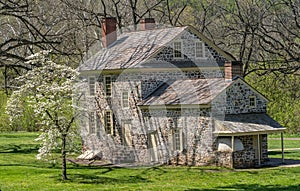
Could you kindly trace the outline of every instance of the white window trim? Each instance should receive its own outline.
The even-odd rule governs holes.
[[[195,58],[199,59],[203,59],[207,58],[206,53],[206,47],[204,42],[200,41],[196,41],[194,44],[195,48]],[[201,43],[202,49],[202,56],[197,56],[197,43]]]
[[[172,132],[172,150],[175,151],[183,151],[184,147],[184,143],[183,132],[181,128],[176,128],[178,129],[173,129]],[[179,137],[179,150],[175,147],[177,147],[176,142],[175,136],[176,131],[178,131]]]
[[[104,125],[105,131],[107,134],[114,135],[114,128],[113,119],[113,115],[111,110],[106,110],[105,113],[104,118],[105,116],[104,121]],[[110,130],[108,133],[107,126],[107,113],[109,113],[110,119]]]
[[[90,112],[89,117],[89,134],[95,134],[96,132],[96,117],[95,119],[96,112]]]
[[[173,58],[176,59],[183,59],[184,57],[184,55],[182,51],[183,45],[182,41],[181,40],[177,40],[173,42]],[[180,43],[180,47],[181,51],[180,49],[181,56],[180,57],[176,57],[176,55],[175,57],[176,51],[179,51],[175,49],[175,43]]]
[[[89,96],[95,96],[96,92],[96,77],[94,76],[89,76],[88,79],[88,86]],[[94,91],[92,93],[91,89],[91,85],[94,85],[93,86]],[[94,83],[92,84],[91,83],[91,79],[93,79]]]
[[[122,108],[127,109],[129,108],[129,92],[127,91],[123,91],[121,96],[121,100]],[[123,106],[125,105],[124,93],[125,95],[127,92],[127,101],[126,102],[127,106]]]
[[[112,97],[112,91],[113,93],[112,88],[112,76],[108,75],[104,76],[104,81],[103,79],[104,83],[104,88],[105,96],[108,97]],[[107,78],[110,78],[110,95],[107,95],[107,87],[106,89],[107,85],[106,87],[107,83],[106,80],[107,82]]]
[[[252,108],[256,108],[257,106],[257,102],[256,104],[257,101],[256,96],[249,96],[249,107]],[[251,105],[251,100],[250,102],[251,98],[254,98],[254,105]]]

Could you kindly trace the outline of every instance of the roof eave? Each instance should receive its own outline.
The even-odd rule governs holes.
[[[216,131],[212,133],[216,135],[219,136],[237,136],[254,135],[266,134],[275,133],[280,133],[285,131],[287,129],[285,128],[275,128],[277,129],[269,130],[256,131],[246,132],[238,132],[222,131]]]

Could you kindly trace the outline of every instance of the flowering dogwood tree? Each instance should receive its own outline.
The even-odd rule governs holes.
[[[32,114],[40,127],[42,132],[38,139],[42,141],[41,147],[37,156],[38,159],[44,158],[50,155],[53,150],[60,147],[61,151],[62,165],[62,179],[67,179],[66,166],[66,148],[72,140],[72,137],[76,135],[76,131],[75,120],[78,114],[78,111],[74,109],[73,105],[75,100],[74,91],[74,82],[78,76],[78,72],[71,68],[63,65],[59,65],[50,60],[48,55],[49,51],[43,51],[28,57],[28,64],[32,64],[38,66],[17,79],[20,83],[20,88],[13,92],[8,102],[7,111],[10,117],[10,122],[13,123],[19,119],[22,115],[23,107],[24,103],[28,106],[32,108],[33,113]]]

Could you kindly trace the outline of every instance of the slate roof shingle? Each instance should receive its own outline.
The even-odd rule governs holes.
[[[184,79],[172,81],[172,80],[168,81],[164,83],[157,89],[145,99],[142,105],[183,105],[198,104],[196,105],[208,104],[218,95],[230,85],[233,81],[226,81],[222,78],[212,78],[208,79]]]
[[[250,113],[246,114],[237,114],[225,115],[225,119],[223,120],[215,120],[215,131],[214,133],[221,135],[226,135],[233,134],[231,135],[240,134],[255,134],[260,133],[284,131],[286,129],[282,127],[282,126],[269,116],[267,114],[263,113]]]
[[[98,53],[87,61],[79,66],[79,71],[92,70],[116,69],[131,68],[135,67],[145,61],[149,59],[155,53],[159,50],[167,45],[171,41],[179,35],[186,29],[189,28],[186,26],[184,27],[176,27],[160,29],[142,31],[130,32],[121,34],[115,42],[111,44],[108,48],[100,50]]]

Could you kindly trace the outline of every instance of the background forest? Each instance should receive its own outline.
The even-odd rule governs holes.
[[[52,50],[52,59],[57,63],[65,64],[75,68],[101,48],[101,17],[116,17],[120,34],[128,26],[136,27],[141,18],[152,17],[159,23],[173,26],[192,25],[211,39],[220,47],[244,63],[244,75],[247,81],[269,99],[268,113],[276,120],[286,127],[290,133],[297,133],[300,129],[300,1],[296,0],[168,0],[0,0],[0,131],[9,130],[22,130],[35,131],[39,128],[31,117],[31,111],[24,105],[26,112],[20,121],[12,126],[8,126],[9,120],[5,113],[6,99],[17,86],[16,77],[23,74],[32,69],[33,65],[24,63],[26,57],[41,50]]]

